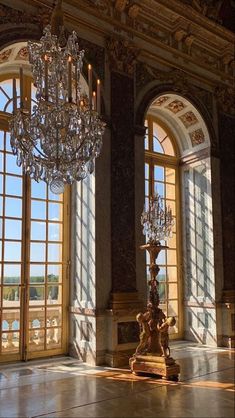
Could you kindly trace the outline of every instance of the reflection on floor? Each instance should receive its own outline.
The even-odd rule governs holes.
[[[171,354],[181,366],[180,382],[168,382],[149,377],[132,375],[128,369],[113,369],[106,367],[92,367],[68,357],[0,366],[0,417],[4,418],[21,417],[151,417],[178,417],[182,418],[195,417],[214,417],[227,418],[234,417],[234,352],[227,349],[212,348],[185,342],[171,343]]]

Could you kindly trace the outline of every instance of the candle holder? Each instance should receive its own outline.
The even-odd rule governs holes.
[[[150,203],[149,207],[144,209],[141,219],[141,222],[144,227],[144,233],[148,239],[147,244],[140,246],[140,249],[148,251],[150,258],[150,264],[149,269],[150,273],[149,288],[149,294],[146,313],[139,312],[136,318],[140,326],[140,341],[134,354],[129,361],[132,373],[137,374],[151,374],[160,376],[164,379],[174,380],[178,380],[178,375],[180,372],[180,367],[170,355],[168,328],[176,323],[175,317],[166,317],[159,305],[160,301],[159,294],[159,284],[157,278],[160,268],[155,262],[161,250],[169,249],[167,245],[161,245],[160,240],[166,239],[170,235],[173,224],[172,214],[169,208],[163,208],[163,200],[158,194],[155,197],[150,199]]]

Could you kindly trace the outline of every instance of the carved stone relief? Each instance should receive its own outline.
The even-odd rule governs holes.
[[[110,69],[116,71],[124,73],[130,76],[133,76],[135,68],[135,64],[137,60],[137,56],[140,54],[140,50],[136,48],[133,44],[128,41],[124,39],[118,39],[113,37],[109,37],[106,41],[107,51],[110,65]]]
[[[166,108],[170,110],[171,112],[175,114],[179,112],[180,111],[185,108],[185,106],[183,102],[179,100],[175,100],[173,101],[166,106]]]
[[[168,96],[161,96],[161,97],[157,99],[153,102],[153,106],[159,106],[159,107],[163,105],[169,98]]]
[[[27,61],[29,59],[28,48],[26,47],[22,47],[24,48],[21,48],[16,57],[16,59],[23,60]]]
[[[217,103],[222,112],[227,113],[231,115],[235,115],[235,91],[234,89],[227,86],[222,85],[218,85],[215,89],[215,98],[216,96]]]
[[[198,129],[194,131],[189,133],[191,140],[193,148],[194,147],[198,145],[199,145],[205,141],[204,133],[203,132],[201,128],[199,129]]]
[[[1,53],[0,54],[0,63],[6,62],[8,59],[11,53],[12,49],[8,49],[6,50]]]
[[[181,116],[179,116],[179,118],[182,122],[187,129],[188,127],[197,123],[198,123],[198,120],[194,113],[191,111],[190,111],[186,113]]]

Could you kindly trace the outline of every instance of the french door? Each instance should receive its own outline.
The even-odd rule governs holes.
[[[32,358],[67,353],[67,316],[69,249],[68,241],[69,219],[68,190],[62,195],[53,195],[44,182],[37,183],[22,174],[22,169],[16,166],[16,158],[12,153],[10,145],[10,134],[5,130],[0,130],[0,137],[0,361],[19,360],[26,360]]]

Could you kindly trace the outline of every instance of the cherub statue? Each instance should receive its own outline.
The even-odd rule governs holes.
[[[150,335],[150,330],[148,322],[149,318],[149,315],[146,316],[146,315],[142,313],[138,313],[136,317],[136,319],[140,326],[140,330],[141,330],[139,338],[140,338],[140,342],[136,349],[135,354],[135,355],[142,354],[146,352],[148,348],[148,342]]]
[[[174,317],[169,317],[161,324],[163,325],[158,325],[158,329],[160,333],[160,343],[162,351],[162,355],[165,357],[170,357],[169,339],[168,330],[169,326],[174,326],[176,323],[176,321]]]

